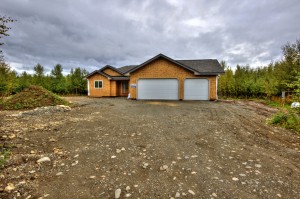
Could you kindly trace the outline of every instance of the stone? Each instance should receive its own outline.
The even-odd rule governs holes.
[[[260,168],[261,168],[261,165],[259,164],[255,164],[255,167]]]
[[[78,164],[78,163],[77,159],[75,162],[70,165],[74,166]]]
[[[159,170],[164,171],[168,169],[168,166],[166,165],[164,165],[159,168],[161,169]]]
[[[111,156],[112,159],[116,158],[116,156],[112,155],[114,156]]]
[[[15,184],[10,183],[9,182],[5,188],[5,191],[8,192],[10,192],[16,188],[14,185]]]
[[[56,173],[56,176],[60,176],[63,175],[63,172],[60,172]]]
[[[115,199],[121,198],[120,197],[121,193],[121,189],[119,188],[115,190]]]
[[[180,193],[178,192],[176,192],[175,197],[175,198],[179,198],[180,197]]]
[[[123,151],[125,151],[125,148],[123,147],[120,149]]]
[[[14,134],[10,134],[8,137],[11,139],[15,138],[17,136]]]
[[[143,163],[142,166],[142,168],[147,169],[147,167],[150,165],[147,163]]]
[[[217,194],[215,193],[212,194],[213,197],[217,197]]]
[[[234,181],[238,181],[239,179],[235,177],[233,177],[232,180]]]
[[[195,195],[194,191],[190,190],[188,190],[189,193],[193,195]]]
[[[48,162],[50,162],[51,161],[49,157],[44,157],[40,158],[38,161],[37,159],[37,163]]]
[[[91,176],[88,178],[92,179],[96,178],[96,176]]]
[[[127,198],[131,196],[131,194],[130,193],[126,193],[125,196]]]
[[[130,188],[130,186],[126,186],[126,191],[129,192]]]
[[[116,153],[121,153],[122,150],[120,149],[116,149]]]

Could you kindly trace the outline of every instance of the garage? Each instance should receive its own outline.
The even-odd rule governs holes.
[[[209,83],[208,79],[186,79],[184,82],[184,100],[209,100]]]
[[[137,85],[137,99],[146,100],[177,100],[179,99],[178,92],[178,80],[176,79],[139,79]]]

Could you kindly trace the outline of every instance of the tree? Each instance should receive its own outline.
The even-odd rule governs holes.
[[[42,65],[38,64],[35,66],[34,67],[34,72],[35,70],[34,78],[34,82],[35,84],[40,86],[44,86],[44,67]]]
[[[19,77],[18,79],[19,83],[19,89],[17,90],[21,90],[20,91],[28,87],[33,84],[32,80],[32,76],[26,72],[23,72]]]
[[[0,96],[3,96],[7,94],[7,83],[9,82],[7,82],[10,71],[11,73],[9,65],[7,64],[3,61],[3,63],[1,60],[0,65]]]
[[[61,79],[63,76],[62,72],[63,70],[62,66],[59,64],[55,65],[55,66],[53,70],[51,70],[51,75],[56,78],[59,79]]]
[[[0,39],[5,36],[9,36],[9,34],[7,33],[11,28],[6,25],[7,24],[16,21],[10,18],[11,17],[4,16],[0,16]],[[0,45],[2,45],[5,43],[1,43],[0,41]]]
[[[62,72],[63,70],[62,66],[59,64],[57,64],[51,72],[51,83],[52,81],[51,89],[53,92],[61,94],[66,92],[66,82]]]
[[[78,68],[74,69],[76,70],[71,69],[70,75],[68,76],[69,84],[69,89],[71,92],[72,93],[79,94],[83,94],[87,92],[86,82],[85,77],[88,73],[85,69]]]

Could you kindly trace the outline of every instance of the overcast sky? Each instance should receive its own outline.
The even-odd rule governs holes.
[[[85,68],[90,72],[107,64],[118,67],[133,64],[139,64],[156,55],[162,53],[174,59],[208,59],[212,58],[226,61],[230,66],[241,65],[260,66],[281,59],[281,48],[287,41],[294,42],[300,38],[300,0],[226,0],[222,1],[210,0],[152,0],[126,0],[120,1],[85,0],[0,0],[0,15],[7,15],[18,21],[11,24],[10,36],[2,39],[5,45],[1,47],[5,54],[6,60],[10,63],[11,67],[19,72],[32,70],[33,66],[40,62],[48,72],[57,62],[63,65],[65,72],[69,72],[70,68],[79,67]]]

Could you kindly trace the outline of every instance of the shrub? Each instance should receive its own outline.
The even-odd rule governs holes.
[[[272,117],[270,123],[272,124],[281,126],[288,129],[293,129],[297,131],[298,132],[300,132],[300,119],[298,115],[295,111],[291,111],[291,110],[287,112],[281,112],[277,114]]]

